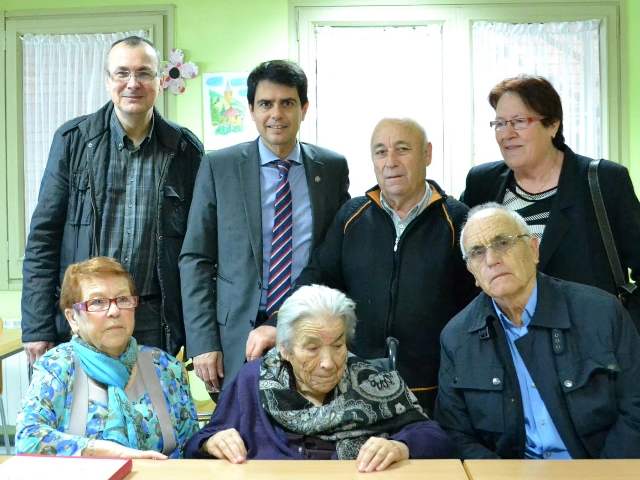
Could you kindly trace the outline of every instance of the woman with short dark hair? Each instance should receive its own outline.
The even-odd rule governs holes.
[[[540,241],[539,271],[554,277],[598,287],[615,295],[619,294],[604,245],[588,183],[588,170],[591,159],[574,153],[565,143],[563,132],[563,113],[561,99],[551,83],[541,76],[522,75],[500,81],[491,91],[488,98],[496,113],[495,120],[490,122],[504,160],[474,166],[468,174],[462,199],[470,208],[493,200],[520,214]],[[626,282],[630,270],[632,279],[637,282],[640,273],[640,207],[627,168],[603,159],[598,166],[598,178],[615,245]],[[628,301],[628,310],[640,332],[640,293],[635,293]]]

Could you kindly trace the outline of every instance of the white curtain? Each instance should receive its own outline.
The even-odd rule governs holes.
[[[70,35],[40,35],[26,34],[22,37],[23,53],[23,109],[25,208],[26,229],[28,233],[30,219],[36,204],[40,184],[46,164],[51,143],[55,130],[65,122],[75,117],[95,111],[110,99],[105,87],[105,61],[112,43],[119,39],[132,35],[148,38],[146,30],[108,34]]]
[[[369,146],[373,129],[379,120],[388,116],[413,117],[426,128],[429,140],[433,140],[433,161],[427,176],[442,184],[443,177],[442,24],[424,26],[390,27],[316,27],[317,126],[317,144],[345,154],[349,164],[352,196],[360,195],[376,184]]]
[[[473,24],[474,147],[474,164],[501,159],[494,135],[488,123],[495,118],[495,113],[488,103],[487,97],[492,87],[503,79],[523,73],[539,75],[548,79],[559,93],[562,100],[565,143],[575,152],[595,158],[602,157],[602,119],[600,90],[599,37],[600,20],[536,24],[514,24],[479,22]]]

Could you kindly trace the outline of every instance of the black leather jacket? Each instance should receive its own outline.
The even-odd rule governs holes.
[[[23,266],[22,321],[22,342],[45,341],[58,343],[70,339],[70,328],[58,305],[60,286],[66,269],[69,265],[98,255],[101,220],[106,199],[106,184],[111,141],[109,123],[114,107],[111,101],[95,113],[76,118],[62,125],[55,133],[40,189],[38,203],[32,217]],[[158,194],[157,269],[162,295],[162,319],[168,330],[167,349],[174,354],[184,342],[178,259],[185,232],[195,179],[203,152],[202,144],[189,130],[165,119],[154,109],[154,132],[159,140],[170,152],[167,166],[162,173]]]

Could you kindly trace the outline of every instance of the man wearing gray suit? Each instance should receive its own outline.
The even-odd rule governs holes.
[[[277,60],[261,63],[248,76],[248,100],[250,112],[260,135],[256,140],[209,153],[204,157],[197,177],[187,231],[180,258],[180,268],[185,322],[187,355],[193,358],[195,372],[205,383],[210,391],[215,391],[235,376],[245,361],[257,358],[275,342],[275,320],[268,321],[286,296],[288,290],[308,261],[310,250],[321,242],[340,206],[348,200],[348,167],[344,157],[328,150],[296,141],[296,136],[308,108],[306,76],[300,67],[290,62]]]

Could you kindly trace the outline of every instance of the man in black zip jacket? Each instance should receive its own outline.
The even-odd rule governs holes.
[[[439,362],[439,335],[446,323],[478,293],[473,280],[459,254],[459,228],[469,210],[465,205],[446,194],[435,182],[426,179],[426,167],[430,164],[432,148],[422,127],[412,119],[382,119],[372,133],[371,152],[378,185],[361,196],[348,201],[339,211],[323,243],[313,252],[311,262],[302,272],[295,286],[321,284],[342,290],[356,302],[357,323],[355,344],[350,347],[353,353],[364,358],[384,357],[386,353],[386,338],[391,335],[399,340],[397,369],[428,412],[432,411],[436,393]]]
[[[134,336],[139,344],[159,347],[175,355],[185,342],[178,264],[178,257],[183,241],[196,177],[203,151],[202,143],[187,129],[163,118],[153,106],[162,87],[160,54],[148,40],[133,35],[113,43],[107,59],[104,82],[112,99],[96,112],[70,120],[56,131],[51,147],[27,241],[23,266],[22,316],[22,341],[30,364],[58,343],[68,341],[72,335],[69,325],[58,305],[60,288],[66,269],[69,265],[97,256],[114,257],[125,266],[133,278],[140,304],[136,311]]]

